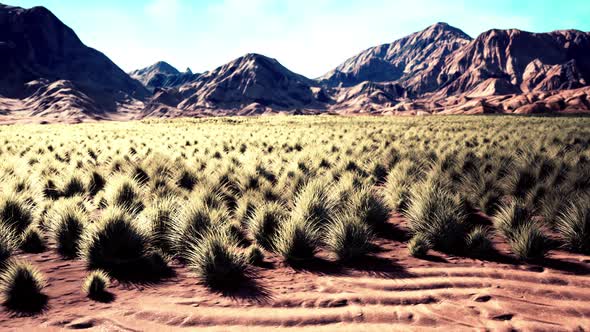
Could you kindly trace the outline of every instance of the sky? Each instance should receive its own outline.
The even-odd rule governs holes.
[[[85,44],[99,50],[126,71],[148,66],[160,60],[168,62],[180,70],[190,67],[194,73],[213,69],[247,53],[259,53],[276,59],[291,70],[312,78],[320,76],[366,48],[390,42],[438,22],[444,22],[461,29],[473,37],[492,28],[514,28],[536,32],[544,32],[562,29],[590,30],[590,0],[503,0],[483,1],[459,0],[213,0],[0,0],[8,4],[22,7],[45,6],[76,32]]]

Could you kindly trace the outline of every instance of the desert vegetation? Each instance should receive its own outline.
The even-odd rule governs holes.
[[[590,119],[582,117],[427,117],[406,118],[330,117],[274,117],[252,118],[214,118],[69,125],[19,125],[0,127],[0,237],[1,291],[5,305],[16,311],[22,309],[26,297],[42,298],[45,284],[41,271],[19,259],[20,254],[55,251],[61,259],[82,261],[89,273],[78,289],[92,299],[103,299],[111,279],[146,278],[155,281],[166,276],[172,262],[187,267],[197,282],[215,290],[235,287],[253,277],[268,257],[274,257],[286,266],[301,267],[319,258],[354,268],[377,250],[377,238],[403,242],[406,254],[424,259],[433,251],[459,256],[487,259],[498,253],[498,242],[508,247],[512,258],[523,263],[540,261],[557,249],[585,253],[590,251]],[[402,221],[394,227],[390,221],[393,217]],[[405,237],[393,233],[406,232]]]

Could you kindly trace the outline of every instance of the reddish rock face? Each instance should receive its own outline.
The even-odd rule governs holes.
[[[441,91],[447,95],[465,93],[477,88],[489,78],[503,80],[505,84],[512,84],[514,92],[545,91],[560,89],[577,88],[586,85],[590,77],[590,34],[578,31],[558,31],[550,33],[532,33],[516,30],[491,30],[479,36],[472,42],[454,52],[448,59],[438,75],[438,81],[442,87]],[[493,91],[489,94],[500,94],[504,91]]]

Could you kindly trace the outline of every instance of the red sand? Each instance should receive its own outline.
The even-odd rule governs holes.
[[[176,276],[157,284],[146,285],[113,283],[110,290],[116,297],[112,303],[98,303],[85,298],[80,289],[86,273],[83,262],[62,260],[52,251],[34,255],[18,254],[19,258],[30,260],[44,273],[49,283],[45,291],[49,298],[48,307],[44,312],[33,317],[15,317],[3,309],[0,313],[0,328],[10,330],[33,330],[90,329],[132,331],[195,330],[199,329],[248,331],[273,329],[323,331],[375,331],[436,329],[446,331],[482,329],[507,330],[548,330],[552,331],[586,329],[590,326],[590,257],[553,250],[542,264],[520,264],[508,256],[505,244],[495,239],[501,254],[488,261],[444,255],[435,252],[426,260],[408,257],[405,241],[398,239],[379,239],[380,251],[361,264],[343,268],[332,262],[322,253],[320,259],[303,270],[296,270],[283,264],[274,256],[267,258],[268,266],[253,268],[254,284],[231,294],[214,293],[199,283],[189,270],[177,263],[173,264]]]

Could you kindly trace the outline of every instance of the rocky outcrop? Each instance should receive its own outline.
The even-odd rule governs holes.
[[[577,88],[588,84],[590,77],[590,34],[575,30],[559,31],[548,33],[533,33],[512,29],[510,30],[491,30],[480,35],[476,40],[457,50],[449,57],[438,75],[439,93],[449,96],[468,92],[472,90],[483,90],[480,86],[492,79],[499,81],[504,91],[492,92],[497,95],[510,90],[516,92],[543,91]]]

